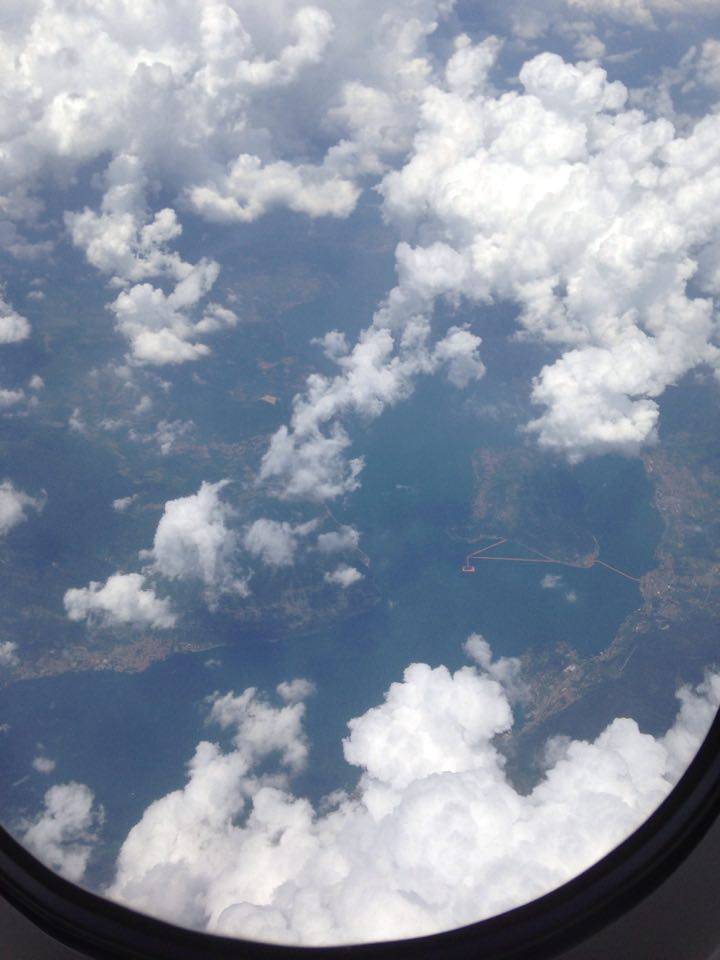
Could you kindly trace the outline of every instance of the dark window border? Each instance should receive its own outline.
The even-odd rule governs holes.
[[[692,852],[720,815],[720,713],[695,757],[670,795],[640,828],[602,860],[560,888],[528,904],[498,916],[446,933],[405,941],[322,948],[282,947],[216,936],[174,926],[121,906],[72,884],[45,867],[0,827],[0,895],[42,930],[60,942],[98,960],[236,960],[241,957],[262,960],[295,960],[300,955],[307,958],[333,956],[356,960],[459,960],[466,957],[498,958],[504,960],[547,960],[574,946],[621,917],[665,882]]]

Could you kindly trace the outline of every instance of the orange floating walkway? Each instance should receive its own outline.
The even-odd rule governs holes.
[[[531,548],[525,548],[530,552],[536,554],[536,557],[525,557],[509,555],[503,556],[489,556],[485,554],[503,544],[508,542],[508,538],[499,538],[495,542],[467,555],[465,563],[461,568],[462,572],[467,574],[476,573],[475,561],[487,561],[544,564],[552,564],[584,569],[589,569],[595,565],[600,565],[617,574],[629,580],[639,583],[640,579],[598,558],[593,558],[588,564],[574,563],[553,558]]]

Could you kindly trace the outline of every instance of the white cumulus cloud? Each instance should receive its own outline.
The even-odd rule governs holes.
[[[4,291],[0,287],[0,344],[7,344],[19,342],[28,338],[31,328],[29,323],[25,317],[18,313],[4,297]]]
[[[357,489],[363,462],[361,458],[347,459],[346,452],[351,442],[342,420],[353,415],[368,419],[378,417],[387,406],[392,406],[411,395],[416,377],[447,367],[449,380],[462,387],[485,372],[477,352],[481,339],[462,328],[452,328],[442,340],[433,345],[427,317],[410,317],[400,331],[395,333],[387,327],[371,327],[364,331],[352,349],[347,349],[344,339],[332,332],[324,338],[325,352],[339,368],[339,373],[332,377],[314,373],[308,378],[305,392],[295,396],[290,427],[282,426],[274,435],[262,462],[260,477],[280,498],[319,501],[332,499]]]
[[[18,658],[17,654],[18,644],[13,641],[6,640],[4,641],[0,641],[0,666],[5,667],[14,667],[18,662]]]
[[[283,701],[287,703],[295,703],[305,700],[316,692],[315,684],[311,681],[305,678],[296,678],[291,681],[284,681],[279,684],[276,689],[278,694]]]
[[[332,553],[355,549],[359,545],[360,534],[355,528],[349,525],[343,525],[336,531],[332,531],[318,535],[317,546],[318,550],[324,553]]]
[[[617,26],[654,30],[658,29],[670,30],[674,25],[696,21],[698,17],[712,16],[718,12],[715,0],[516,0],[505,7],[514,33],[524,40],[534,40],[552,31],[565,37],[577,38],[577,45],[588,58],[601,56],[605,53],[604,43],[595,35],[605,28],[612,40],[618,35]]]
[[[120,294],[110,306],[116,317],[116,327],[130,342],[132,360],[140,363],[154,365],[176,364],[194,360],[210,354],[210,347],[196,339],[225,326],[235,326],[238,317],[231,311],[211,305],[207,314],[197,321],[191,319],[190,313],[213,286],[220,269],[214,261],[201,260],[186,274],[169,295],[148,283],[136,284]]]
[[[246,549],[250,554],[259,558],[267,565],[275,567],[288,566],[294,563],[296,550],[300,539],[308,535],[316,526],[316,521],[293,525],[285,521],[280,522],[266,518],[260,518],[251,524],[245,534],[243,542]]]
[[[104,583],[93,581],[86,587],[68,589],[64,596],[64,606],[69,619],[76,621],[85,620],[102,627],[130,624],[134,626],[164,629],[174,626],[176,619],[169,600],[157,596],[151,586],[146,586],[146,578],[140,573],[117,573],[110,576]]]
[[[102,823],[104,816],[102,808],[95,805],[93,793],[87,786],[76,782],[54,785],[45,793],[43,810],[35,819],[23,823],[21,838],[25,846],[48,866],[70,880],[79,882],[83,877],[97,837],[97,829]]]
[[[397,251],[399,282],[375,322],[399,326],[443,296],[483,303],[509,301],[518,304],[523,335],[543,340],[560,351],[557,361],[545,367],[534,381],[533,398],[542,412],[528,427],[542,445],[565,451],[570,459],[614,449],[632,452],[656,437],[659,395],[697,364],[718,365],[717,325],[709,293],[714,289],[714,274],[698,253],[719,241],[720,221],[717,211],[718,117],[710,114],[682,137],[667,120],[658,120],[626,106],[627,90],[593,62],[566,63],[556,54],[542,53],[525,63],[519,72],[520,90],[497,94],[481,76],[473,91],[428,84],[419,131],[408,163],[385,176],[382,187],[387,215],[419,242],[402,242]]]
[[[327,583],[341,587],[343,590],[365,578],[364,575],[357,569],[349,565],[342,564],[333,571],[325,573],[324,578]]]
[[[112,507],[114,511],[121,513],[127,511],[130,506],[136,501],[138,494],[134,494],[112,500]]]
[[[28,510],[42,511],[45,502],[43,498],[35,498],[16,488],[10,480],[6,479],[0,483],[0,537],[5,535],[15,526],[27,519]]]
[[[16,390],[0,388],[0,409],[4,409],[14,407],[21,403],[25,400],[25,393],[22,389]]]
[[[501,912],[551,890],[597,860],[636,828],[667,794],[697,748],[720,702],[720,678],[710,675],[698,689],[682,688],[677,719],[664,737],[643,734],[632,719],[615,719],[594,742],[563,740],[554,742],[550,766],[530,794],[519,793],[508,779],[495,738],[511,729],[513,718],[506,683],[517,679],[513,660],[493,661],[486,641],[474,635],[466,647],[478,666],[451,671],[418,663],[407,667],[402,681],[391,685],[382,703],[351,721],[343,747],[346,760],[361,769],[360,780],[351,794],[335,793],[322,813],[290,790],[291,776],[304,765],[308,744],[302,732],[303,704],[278,687],[286,705],[274,708],[253,689],[215,698],[210,719],[234,731],[234,747],[225,751],[211,742],[200,743],[191,762],[186,786],[152,803],[121,847],[110,895],[130,905],[176,921],[227,934],[293,944],[332,944],[409,937],[455,927]],[[273,755],[278,763],[269,769],[266,760]]]
[[[197,493],[166,502],[163,514],[156,529],[152,549],[142,552],[141,556],[150,562],[151,569],[158,575],[171,580],[199,580],[204,584],[208,598],[213,603],[224,590],[245,595],[247,588],[244,581],[236,575],[237,533],[227,524],[234,512],[222,499],[221,494],[230,481],[224,480],[217,483],[203,482]]]
[[[33,759],[32,764],[34,770],[43,774],[48,774],[53,772],[56,766],[56,762],[50,758],[43,755],[38,755]]]
[[[334,376],[313,374],[294,402],[290,423],[276,431],[261,466],[261,477],[280,498],[323,501],[357,490],[363,459],[350,457],[352,417],[371,418],[412,394],[415,377],[446,367],[449,381],[462,388],[485,373],[477,334],[456,324],[439,341],[431,342],[430,318],[437,298],[476,303],[510,302],[519,305],[520,337],[542,340],[558,354],[533,380],[532,397],[540,413],[527,427],[541,445],[562,451],[573,462],[589,454],[618,450],[631,454],[657,438],[659,395],[695,366],[720,366],[717,323],[711,296],[719,286],[720,217],[717,212],[718,118],[709,114],[683,135],[668,122],[627,106],[628,90],[594,62],[567,63],[556,54],[542,53],[527,61],[518,72],[519,90],[498,93],[488,79],[501,44],[493,37],[475,46],[460,36],[442,77],[430,78],[424,87],[415,140],[403,167],[387,172],[380,185],[385,216],[405,234],[396,251],[398,283],[353,347],[335,330],[320,342],[340,371]]]
[[[81,181],[100,196],[80,209],[66,209],[64,218],[71,240],[121,293],[111,305],[118,331],[129,340],[130,356],[137,363],[158,365],[189,362],[209,354],[204,335],[235,321],[231,311],[198,314],[199,302],[214,284],[219,266],[211,262],[187,263],[175,248],[183,230],[182,215],[189,210],[211,221],[250,222],[278,206],[312,217],[347,217],[354,209],[366,175],[378,175],[409,146],[422,89],[433,64],[426,41],[452,6],[451,0],[374,0],[349,6],[341,0],[247,0],[158,0],[152,4],[77,4],[68,0],[29,0],[14,17],[0,40],[0,74],[6,110],[0,123],[0,244],[14,256],[38,256],[52,248],[53,239],[28,240],[23,231],[53,231],[39,198],[46,183]],[[0,333],[18,337],[24,330],[20,316],[0,313]],[[204,284],[191,301],[180,294],[190,275],[203,271]],[[175,288],[159,287],[154,278],[163,278]],[[100,166],[90,182],[86,170]]]

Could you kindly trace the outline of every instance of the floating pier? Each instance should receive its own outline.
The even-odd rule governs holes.
[[[596,557],[592,557],[587,563],[575,563],[550,557],[529,547],[524,548],[536,556],[526,557],[510,555],[488,555],[488,553],[503,544],[508,542],[508,538],[499,538],[494,542],[482,548],[467,555],[465,562],[460,571],[468,575],[476,572],[476,562],[485,561],[545,564],[552,564],[585,569],[589,569],[595,565],[599,565],[633,582],[640,583],[640,578],[633,575]]]

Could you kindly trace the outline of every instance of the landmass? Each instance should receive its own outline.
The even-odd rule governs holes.
[[[476,491],[472,512],[474,521],[467,538],[472,542],[497,537],[572,565],[590,566],[598,553],[598,545],[586,521],[583,491],[570,466],[561,460],[531,448],[505,450],[480,449],[473,458]]]
[[[681,430],[663,438],[662,444],[642,455],[643,466],[654,487],[654,504],[663,521],[663,530],[656,554],[656,566],[640,579],[642,605],[623,622],[609,646],[594,656],[583,657],[565,642],[545,651],[529,651],[523,658],[523,670],[529,686],[529,697],[523,708],[520,751],[526,754],[531,746],[537,747],[551,733],[566,732],[576,736],[594,737],[604,725],[616,716],[633,716],[647,732],[659,733],[676,710],[675,693],[680,684],[699,682],[705,670],[719,664],[718,627],[720,623],[720,462],[713,437]]]

